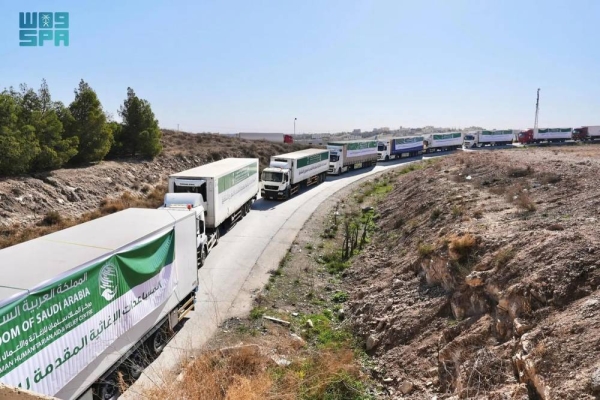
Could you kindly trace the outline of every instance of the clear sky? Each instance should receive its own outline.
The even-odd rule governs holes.
[[[224,1],[180,0],[174,1],[128,0],[117,1],[81,0],[0,0],[0,88],[26,83],[37,88],[45,77],[55,100],[72,101],[73,91],[82,77],[96,90],[105,109],[115,116],[129,86],[151,103],[161,126],[190,131],[237,132],[241,131],[292,132],[294,117],[298,118],[297,132],[332,132],[379,127],[420,126],[428,125],[458,127],[477,125],[492,129],[532,127],[534,117],[536,88],[541,87],[540,127],[600,125],[600,1],[508,0],[471,1],[381,0],[363,1],[341,0],[270,0]],[[70,47],[19,47],[19,11],[66,11],[70,13]]]

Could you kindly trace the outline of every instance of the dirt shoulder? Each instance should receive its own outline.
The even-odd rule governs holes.
[[[427,169],[398,177],[386,199],[377,206],[377,230],[369,247],[357,257],[344,280],[344,286],[349,294],[348,312],[354,331],[372,344],[369,354],[375,357],[374,377],[386,386],[389,392],[416,399],[445,398],[542,399],[595,399],[600,389],[600,233],[600,145],[464,153],[445,158]]]

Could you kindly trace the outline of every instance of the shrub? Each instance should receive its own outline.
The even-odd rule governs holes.
[[[512,248],[504,248],[496,253],[493,259],[494,266],[498,267],[502,267],[506,265],[514,256],[515,252]]]
[[[439,208],[435,208],[431,213],[430,218],[430,220],[434,221],[438,219],[440,216],[442,212],[441,211]]]
[[[347,293],[342,291],[338,291],[333,295],[332,300],[333,302],[338,303],[343,303],[347,301],[349,297]]]
[[[448,248],[451,256],[455,260],[459,262],[465,262],[475,249],[477,244],[476,238],[472,235],[468,233],[462,236],[454,236],[450,239]]]
[[[423,243],[418,245],[418,252],[421,257],[426,257],[432,254],[434,250],[434,249],[433,245]]]
[[[49,226],[58,225],[62,223],[63,219],[59,212],[55,211],[49,211],[44,217],[40,223],[40,225],[45,226]]]

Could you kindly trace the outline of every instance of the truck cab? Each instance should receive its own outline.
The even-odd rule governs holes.
[[[166,193],[164,199],[164,203],[161,209],[165,209],[171,211],[187,211],[185,212],[194,211],[196,222],[196,244],[198,259],[198,268],[202,267],[210,248],[208,241],[208,236],[206,231],[204,199],[200,193],[187,192],[185,193]]]
[[[470,133],[465,135],[463,141],[463,146],[462,144],[463,149],[469,149],[477,146],[477,138],[476,134]]]
[[[288,198],[290,193],[290,176],[291,166],[289,160],[280,160],[276,159],[271,161],[269,167],[264,169],[261,176],[261,197],[266,198]]]
[[[389,161],[390,157],[390,149],[389,142],[380,141],[379,140],[377,149],[378,157],[378,161]]]
[[[533,129],[527,129],[529,130],[522,131],[519,133],[517,139],[520,144],[524,144],[533,143],[534,141],[534,133]]]
[[[343,148],[335,146],[327,146],[330,153],[330,158],[328,174],[334,174],[341,175],[342,172],[345,172],[343,164]]]

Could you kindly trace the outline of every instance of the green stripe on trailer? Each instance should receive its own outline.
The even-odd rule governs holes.
[[[434,134],[433,137],[434,140],[445,140],[462,137],[460,132],[456,132],[454,133],[438,134]]]
[[[377,148],[378,146],[378,141],[365,141],[361,142],[352,142],[348,143],[340,142],[328,143],[328,145],[338,146],[342,146],[347,145],[347,149],[350,150],[358,150],[372,148]]]
[[[311,155],[297,160],[297,167],[300,168],[310,165],[318,163],[322,161],[330,159],[329,158],[329,153],[328,151],[324,151],[324,152],[316,154]]]
[[[233,187],[255,174],[257,174],[257,164],[253,162],[250,164],[233,172],[218,178],[218,193],[221,193]]]

